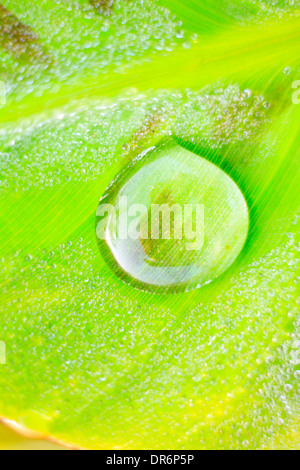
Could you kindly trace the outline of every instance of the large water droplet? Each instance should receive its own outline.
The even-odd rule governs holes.
[[[241,191],[229,176],[210,162],[170,141],[160,146],[142,154],[123,170],[111,184],[102,198],[97,211],[96,230],[100,250],[105,260],[122,279],[133,286],[149,291],[172,292],[191,289],[202,286],[210,282],[227,270],[241,252],[247,236],[249,222],[247,205]]]

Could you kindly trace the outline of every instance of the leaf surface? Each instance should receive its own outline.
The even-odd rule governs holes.
[[[110,449],[295,448],[299,434],[299,228],[299,171],[300,107],[292,103],[292,82],[297,79],[299,42],[299,10],[285,2],[263,14],[257,2],[235,2],[238,14],[231,12],[226,1],[216,17],[209,2],[190,2],[191,12],[180,2],[116,2],[109,15],[99,15],[89,2],[9,1],[4,6],[33,31],[52,61],[23,63],[6,49],[1,51],[8,91],[7,105],[0,110],[1,127],[0,160],[0,248],[1,290],[0,340],[6,341],[6,365],[0,365],[0,415],[17,422],[21,426],[81,447]],[[135,155],[155,144],[166,135],[172,135],[178,144],[216,164],[236,182],[246,198],[250,213],[250,231],[244,250],[230,269],[210,285],[188,293],[166,295],[148,294],[123,283],[104,263],[97,247],[94,227],[97,204],[108,184]],[[185,27],[184,38],[177,30]]]

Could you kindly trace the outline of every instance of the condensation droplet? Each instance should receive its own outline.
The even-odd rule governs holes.
[[[136,287],[146,290],[162,292],[188,290],[208,284],[229,268],[241,251],[246,240],[249,222],[247,205],[241,192],[232,179],[215,165],[176,144],[169,141],[144,153],[125,168],[110,185],[101,199],[97,210],[96,231],[100,250],[105,260],[122,279]]]

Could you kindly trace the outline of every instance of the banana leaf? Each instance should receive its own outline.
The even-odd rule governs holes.
[[[147,0],[132,1],[44,0],[5,0],[0,7],[0,79],[5,85],[7,102],[0,107],[0,256],[1,286],[0,340],[5,344],[6,358],[0,366],[0,415],[5,423],[28,435],[38,436],[77,448],[104,449],[299,449],[300,322],[299,317],[299,206],[300,108],[297,104],[295,82],[300,79],[299,62],[300,34],[299,2],[281,1],[213,1]],[[173,294],[148,293],[121,281],[106,264],[99,253],[95,233],[95,216],[98,203],[109,183],[138,155],[167,137],[217,166],[234,180],[244,195],[249,211],[249,232],[245,246],[232,266],[212,283],[189,292]]]

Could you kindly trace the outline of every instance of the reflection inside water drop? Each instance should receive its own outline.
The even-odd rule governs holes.
[[[179,146],[172,142],[168,142],[143,154],[124,169],[110,185],[101,199],[97,210],[96,231],[100,251],[105,260],[124,281],[136,287],[149,291],[172,292],[191,289],[207,284],[224,272],[234,261],[243,247],[248,232],[248,212],[246,203],[240,190],[229,176],[210,162]]]

